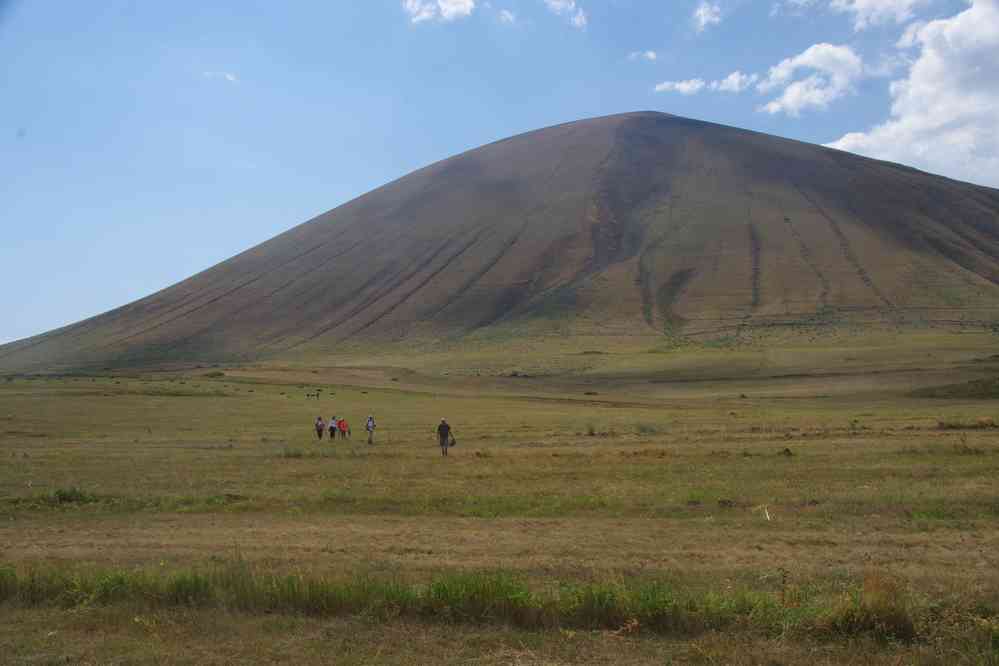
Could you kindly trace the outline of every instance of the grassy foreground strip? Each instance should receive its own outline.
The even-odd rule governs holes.
[[[420,497],[402,498],[385,495],[360,495],[338,490],[328,490],[317,495],[279,498],[262,496],[252,497],[240,494],[149,496],[129,496],[97,494],[74,487],[57,489],[51,493],[0,498],[0,515],[22,512],[55,510],[118,513],[157,512],[199,513],[216,512],[259,512],[279,510],[291,510],[330,514],[438,515],[491,518],[512,516],[563,517],[570,515],[620,515],[637,512],[630,507],[594,496],[539,497],[532,495],[508,496],[454,496],[446,494]],[[640,513],[647,514],[649,510],[643,508]]]
[[[403,497],[357,493],[341,490],[326,490],[314,496],[279,497],[251,496],[233,493],[208,495],[132,496],[97,494],[74,487],[56,489],[50,493],[16,497],[0,497],[0,516],[30,512],[65,511],[116,514],[169,512],[184,513],[254,513],[280,511],[291,511],[333,515],[449,516],[475,518],[529,517],[540,518],[564,518],[570,516],[625,516],[654,517],[703,516],[705,510],[733,508],[729,500],[707,500],[706,494],[696,491],[689,493],[685,502],[659,502],[633,497],[626,499],[592,495],[460,495],[446,494]],[[862,502],[827,501],[823,509],[814,513],[821,516],[869,515],[874,512],[892,510],[910,520],[956,521],[961,520],[988,520],[999,515],[999,503],[992,499],[969,499],[913,498],[905,501],[893,499],[874,507]]]
[[[538,591],[506,573],[459,573],[438,575],[425,584],[361,577],[342,581],[296,574],[282,575],[259,572],[239,558],[204,571],[187,570],[174,572],[112,569],[69,571],[61,568],[0,566],[0,604],[72,607],[135,603],[154,608],[215,608],[251,613],[282,613],[324,617],[361,614],[384,619],[403,617],[470,623],[503,623],[524,629],[596,629],[630,633],[642,631],[687,635],[713,630],[742,629],[773,636],[805,636],[828,639],[862,635],[892,641],[918,641],[942,635],[973,642],[986,654],[999,652],[999,610],[981,604],[964,610],[937,603],[916,603],[896,578],[874,572],[849,591],[831,596],[807,587],[788,586],[776,593],[745,590],[691,593],[664,582],[560,584]]]

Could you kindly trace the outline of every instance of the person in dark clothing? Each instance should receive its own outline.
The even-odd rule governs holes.
[[[322,440],[326,425],[321,416],[318,416],[315,422],[315,428],[318,439]]]
[[[452,432],[451,427],[443,417],[437,428],[437,433],[442,456],[448,456],[448,449],[451,444],[451,436]]]

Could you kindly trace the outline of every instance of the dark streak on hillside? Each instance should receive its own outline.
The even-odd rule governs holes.
[[[360,328],[348,335],[347,338],[352,337],[366,330],[378,322],[408,300],[430,282],[446,270],[455,260],[463,255],[478,242],[480,238],[486,230],[484,228],[478,230],[473,237],[459,249],[445,260],[439,267],[432,271],[394,303]]]
[[[751,305],[754,310],[759,307],[761,303],[761,244],[756,226],[751,221],[747,226],[749,241],[751,272],[752,296]]]
[[[830,283],[828,279],[815,262],[815,258],[811,249],[803,238],[790,217],[784,216],[783,219],[786,226],[797,243],[799,247],[800,255],[802,259],[815,275],[820,284],[819,307],[824,309],[828,305],[830,290]]]
[[[849,240],[844,233],[839,223],[821,206],[799,186],[795,184],[794,186],[801,195],[829,224],[839,243],[843,255],[854,269],[861,280],[888,308],[894,308],[893,304],[876,285],[867,270],[860,262]]]

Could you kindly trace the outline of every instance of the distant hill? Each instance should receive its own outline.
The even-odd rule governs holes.
[[[597,331],[618,335],[723,336],[726,331],[846,321],[859,325],[988,324],[999,317],[999,192],[822,147],[660,113],[642,112],[578,121],[519,135],[441,161],[379,188],[163,291],[80,323],[0,347],[0,372],[166,361],[227,361],[321,353],[349,344],[462,338],[512,328],[529,334],[535,323],[557,320],[567,333]]]

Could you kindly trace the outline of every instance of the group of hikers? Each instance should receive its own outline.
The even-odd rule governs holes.
[[[334,415],[326,422],[321,415],[316,418],[314,426],[318,440],[322,440],[328,429],[330,439],[335,440],[339,434],[340,439],[348,439],[351,435],[350,427],[346,419]],[[452,428],[443,417],[436,429],[437,436],[442,456],[448,456],[448,449],[456,444]],[[373,415],[369,415],[366,420],[367,444],[373,444],[376,425]]]
[[[346,419],[336,416],[332,416],[327,423],[321,416],[317,416],[314,426],[318,440],[322,440],[328,429],[330,439],[335,440],[338,436],[342,439],[349,439],[351,436],[351,430],[349,424]],[[367,443],[372,445],[375,427],[375,421],[373,416],[369,415],[366,422],[367,439]]]

